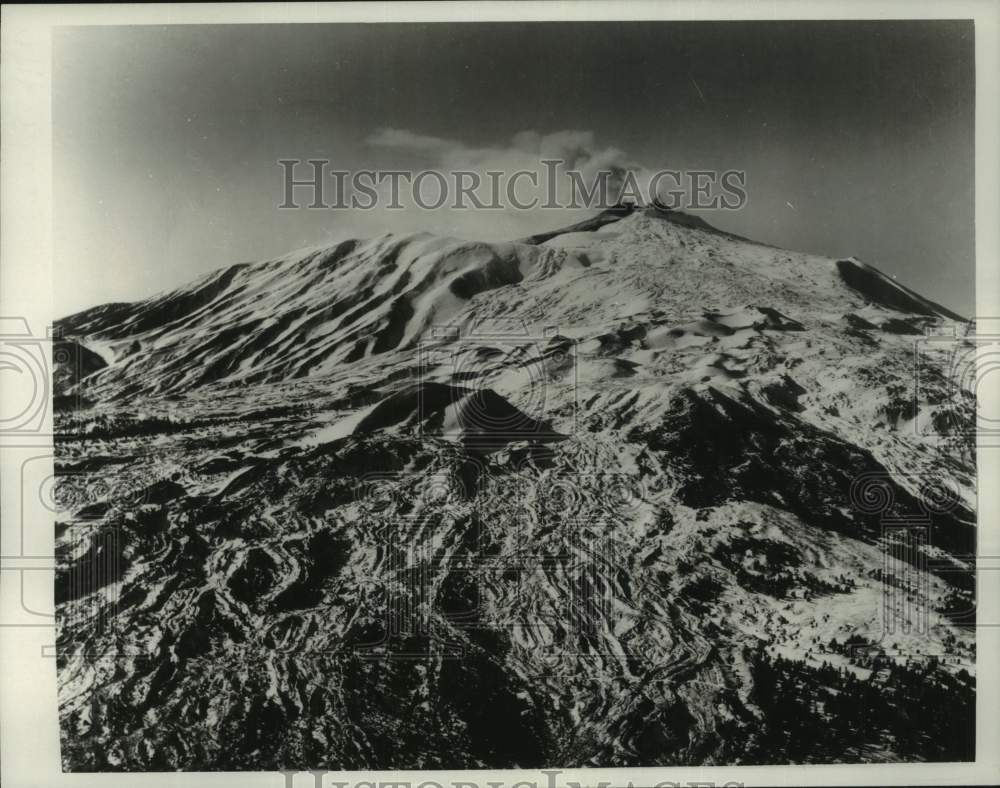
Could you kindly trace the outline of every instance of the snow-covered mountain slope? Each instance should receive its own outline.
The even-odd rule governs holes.
[[[62,333],[101,343],[112,352],[112,364],[87,382],[93,393],[122,395],[176,393],[215,382],[243,384],[324,375],[348,363],[398,350],[411,350],[438,325],[466,325],[495,313],[537,325],[596,326],[624,318],[655,318],[655,313],[701,316],[710,311],[745,309],[753,303],[777,299],[789,309],[811,311],[813,322],[836,321],[871,304],[920,316],[960,318],[922,298],[858,260],[830,260],[749,243],[695,224],[680,224],[681,213],[635,212],[591,230],[560,233],[541,243],[486,244],[420,235],[345,242],[331,248],[310,250],[265,263],[233,265],[177,290],[139,303],[101,306],[61,320]],[[921,321],[911,319],[908,325],[919,333]]]
[[[944,367],[922,368],[915,386],[915,344],[926,331],[944,331],[960,345],[964,321],[863,263],[797,253],[747,241],[677,212],[619,209],[573,227],[502,245],[393,234],[224,269],[183,288],[142,302],[102,306],[59,321],[62,339],[87,368],[59,371],[58,471],[94,495],[67,505],[59,525],[60,683],[67,768],[348,768],[745,763],[969,758],[974,661],[971,561],[975,543],[975,464],[972,444],[956,426],[971,419],[971,397],[951,390]],[[121,553],[114,573],[91,573],[79,598],[81,568],[114,548]],[[118,670],[92,657],[115,649],[139,657]],[[89,625],[114,599],[115,631]],[[116,535],[113,548],[97,540],[95,524]]]
[[[433,325],[447,323],[479,293],[507,285],[537,281],[552,277],[564,266],[581,266],[575,258],[550,249],[525,245],[465,242],[422,234],[401,237],[387,236],[367,242],[347,241],[332,248],[306,251],[267,263],[237,265],[217,271],[188,286],[144,302],[88,310],[59,323],[66,334],[78,334],[105,342],[115,356],[111,366],[88,383],[99,394],[106,390],[119,395],[175,393],[216,382],[247,384],[321,375],[363,358],[411,348]]]

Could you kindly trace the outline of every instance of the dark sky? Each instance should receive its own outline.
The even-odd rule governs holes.
[[[543,211],[514,216],[419,212],[281,211],[280,158],[330,158],[339,169],[440,166],[443,161],[517,163],[524,154],[513,140],[574,130],[594,156],[611,148],[646,168],[746,170],[749,200],[743,211],[708,213],[706,219],[725,229],[779,246],[830,255],[856,255],[961,314],[973,313],[974,256],[973,211],[974,53],[971,21],[711,22],[223,26],[61,28],[54,39],[53,99],[56,182],[56,311],[61,314],[108,300],[134,300],[229,263],[266,258],[299,247],[350,236],[420,228],[470,237],[510,237],[563,224],[562,217]],[[438,138],[434,145],[379,146],[372,137],[385,128],[406,132],[415,141]]]

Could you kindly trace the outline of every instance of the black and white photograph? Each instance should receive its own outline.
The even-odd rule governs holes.
[[[976,135],[984,118],[982,48],[996,52],[996,8],[986,24],[941,2],[937,16],[897,18],[798,18],[789,5],[758,19],[671,14],[666,2],[657,17],[583,16],[412,18],[391,3],[367,21],[329,15],[181,21],[74,24],[52,14],[46,95],[50,153],[45,323],[29,320],[5,284],[0,379],[33,386],[30,397],[3,402],[5,647],[34,625],[31,656],[55,683],[44,696],[56,774],[269,772],[272,785],[348,786],[336,773],[532,770],[527,785],[555,788],[572,769],[605,786],[677,785],[671,767],[942,767],[922,779],[944,782],[985,758],[982,687],[994,688],[996,615],[982,600],[997,543],[982,463],[1000,447],[997,410],[986,405],[1000,329],[996,276],[986,277],[982,231],[994,238],[997,141]],[[4,233],[15,239],[13,167],[5,153]],[[738,769],[708,784],[755,784]],[[4,251],[3,269],[39,264]],[[651,769],[643,783],[617,770]],[[977,166],[985,142],[993,169]]]

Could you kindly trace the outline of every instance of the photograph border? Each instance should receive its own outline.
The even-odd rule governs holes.
[[[0,316],[21,318],[33,337],[44,337],[52,321],[53,183],[51,109],[51,38],[54,27],[68,25],[208,24],[371,22],[417,22],[695,20],[750,20],[973,19],[975,24],[976,100],[975,110],[976,316],[1000,323],[1000,162],[998,157],[1000,76],[1000,6],[990,0],[944,2],[867,0],[739,2],[735,0],[644,2],[610,4],[579,2],[200,4],[3,6],[0,30]],[[32,600],[53,600],[52,529],[39,521],[30,551],[21,544],[22,513],[18,511],[21,466],[27,457],[51,456],[52,410],[47,407],[40,428],[28,434],[0,435],[0,500],[3,528],[0,574],[0,759],[4,786],[241,786],[314,786],[314,775],[302,771],[292,781],[280,772],[69,773],[61,772],[53,625],[26,620],[20,601],[30,585]],[[938,763],[744,767],[737,766],[560,770],[554,779],[541,770],[331,772],[315,785],[400,783],[449,785],[458,782],[512,786],[518,783],[635,786],[742,783],[746,785],[969,784],[1000,782],[1000,670],[1000,571],[1000,538],[1000,448],[981,443],[977,452],[979,552],[977,655],[977,761],[966,764]],[[978,394],[995,408],[1000,399],[1000,374],[984,377]],[[0,405],[16,402],[30,381],[7,382],[0,389]]]

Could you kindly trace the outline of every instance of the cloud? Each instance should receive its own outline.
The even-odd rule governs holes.
[[[567,168],[595,172],[600,169],[646,171],[646,168],[629,159],[625,152],[615,147],[602,147],[597,144],[592,131],[565,130],[544,134],[531,130],[517,132],[508,145],[499,147],[472,147],[458,140],[419,134],[404,129],[381,128],[368,137],[367,143],[373,146],[407,152],[437,155],[437,164],[445,167],[487,170],[508,168],[541,171],[541,161],[557,159],[565,162]]]
[[[373,146],[405,150],[438,152],[448,149],[459,143],[432,136],[420,135],[403,129],[381,128],[368,137],[367,143]]]
[[[412,158],[412,170],[435,170],[449,177],[458,172],[477,173],[482,185],[474,192],[488,205],[491,197],[489,173],[503,173],[504,182],[517,172],[532,173],[519,179],[517,193],[519,201],[530,202],[537,198],[540,207],[554,194],[560,204],[567,204],[573,194],[569,169],[579,174],[575,177],[589,188],[601,172],[609,172],[608,193],[612,202],[618,194],[627,173],[631,171],[643,188],[653,171],[633,160],[620,148],[599,144],[593,132],[585,130],[561,130],[544,134],[534,130],[519,131],[505,145],[473,146],[459,140],[417,133],[406,129],[384,127],[376,130],[365,140],[371,147],[393,151],[401,161]],[[363,221],[368,224],[383,222],[393,230],[423,230],[486,240],[519,237],[571,223],[592,215],[600,208],[588,205],[577,208],[519,210],[508,205],[498,210],[456,208],[449,205],[433,210],[420,209],[404,187],[402,199],[403,209],[392,211],[368,211]],[[382,185],[382,204],[388,204],[388,181]],[[438,192],[433,184],[426,187],[432,196]],[[563,162],[558,167],[547,162]]]

